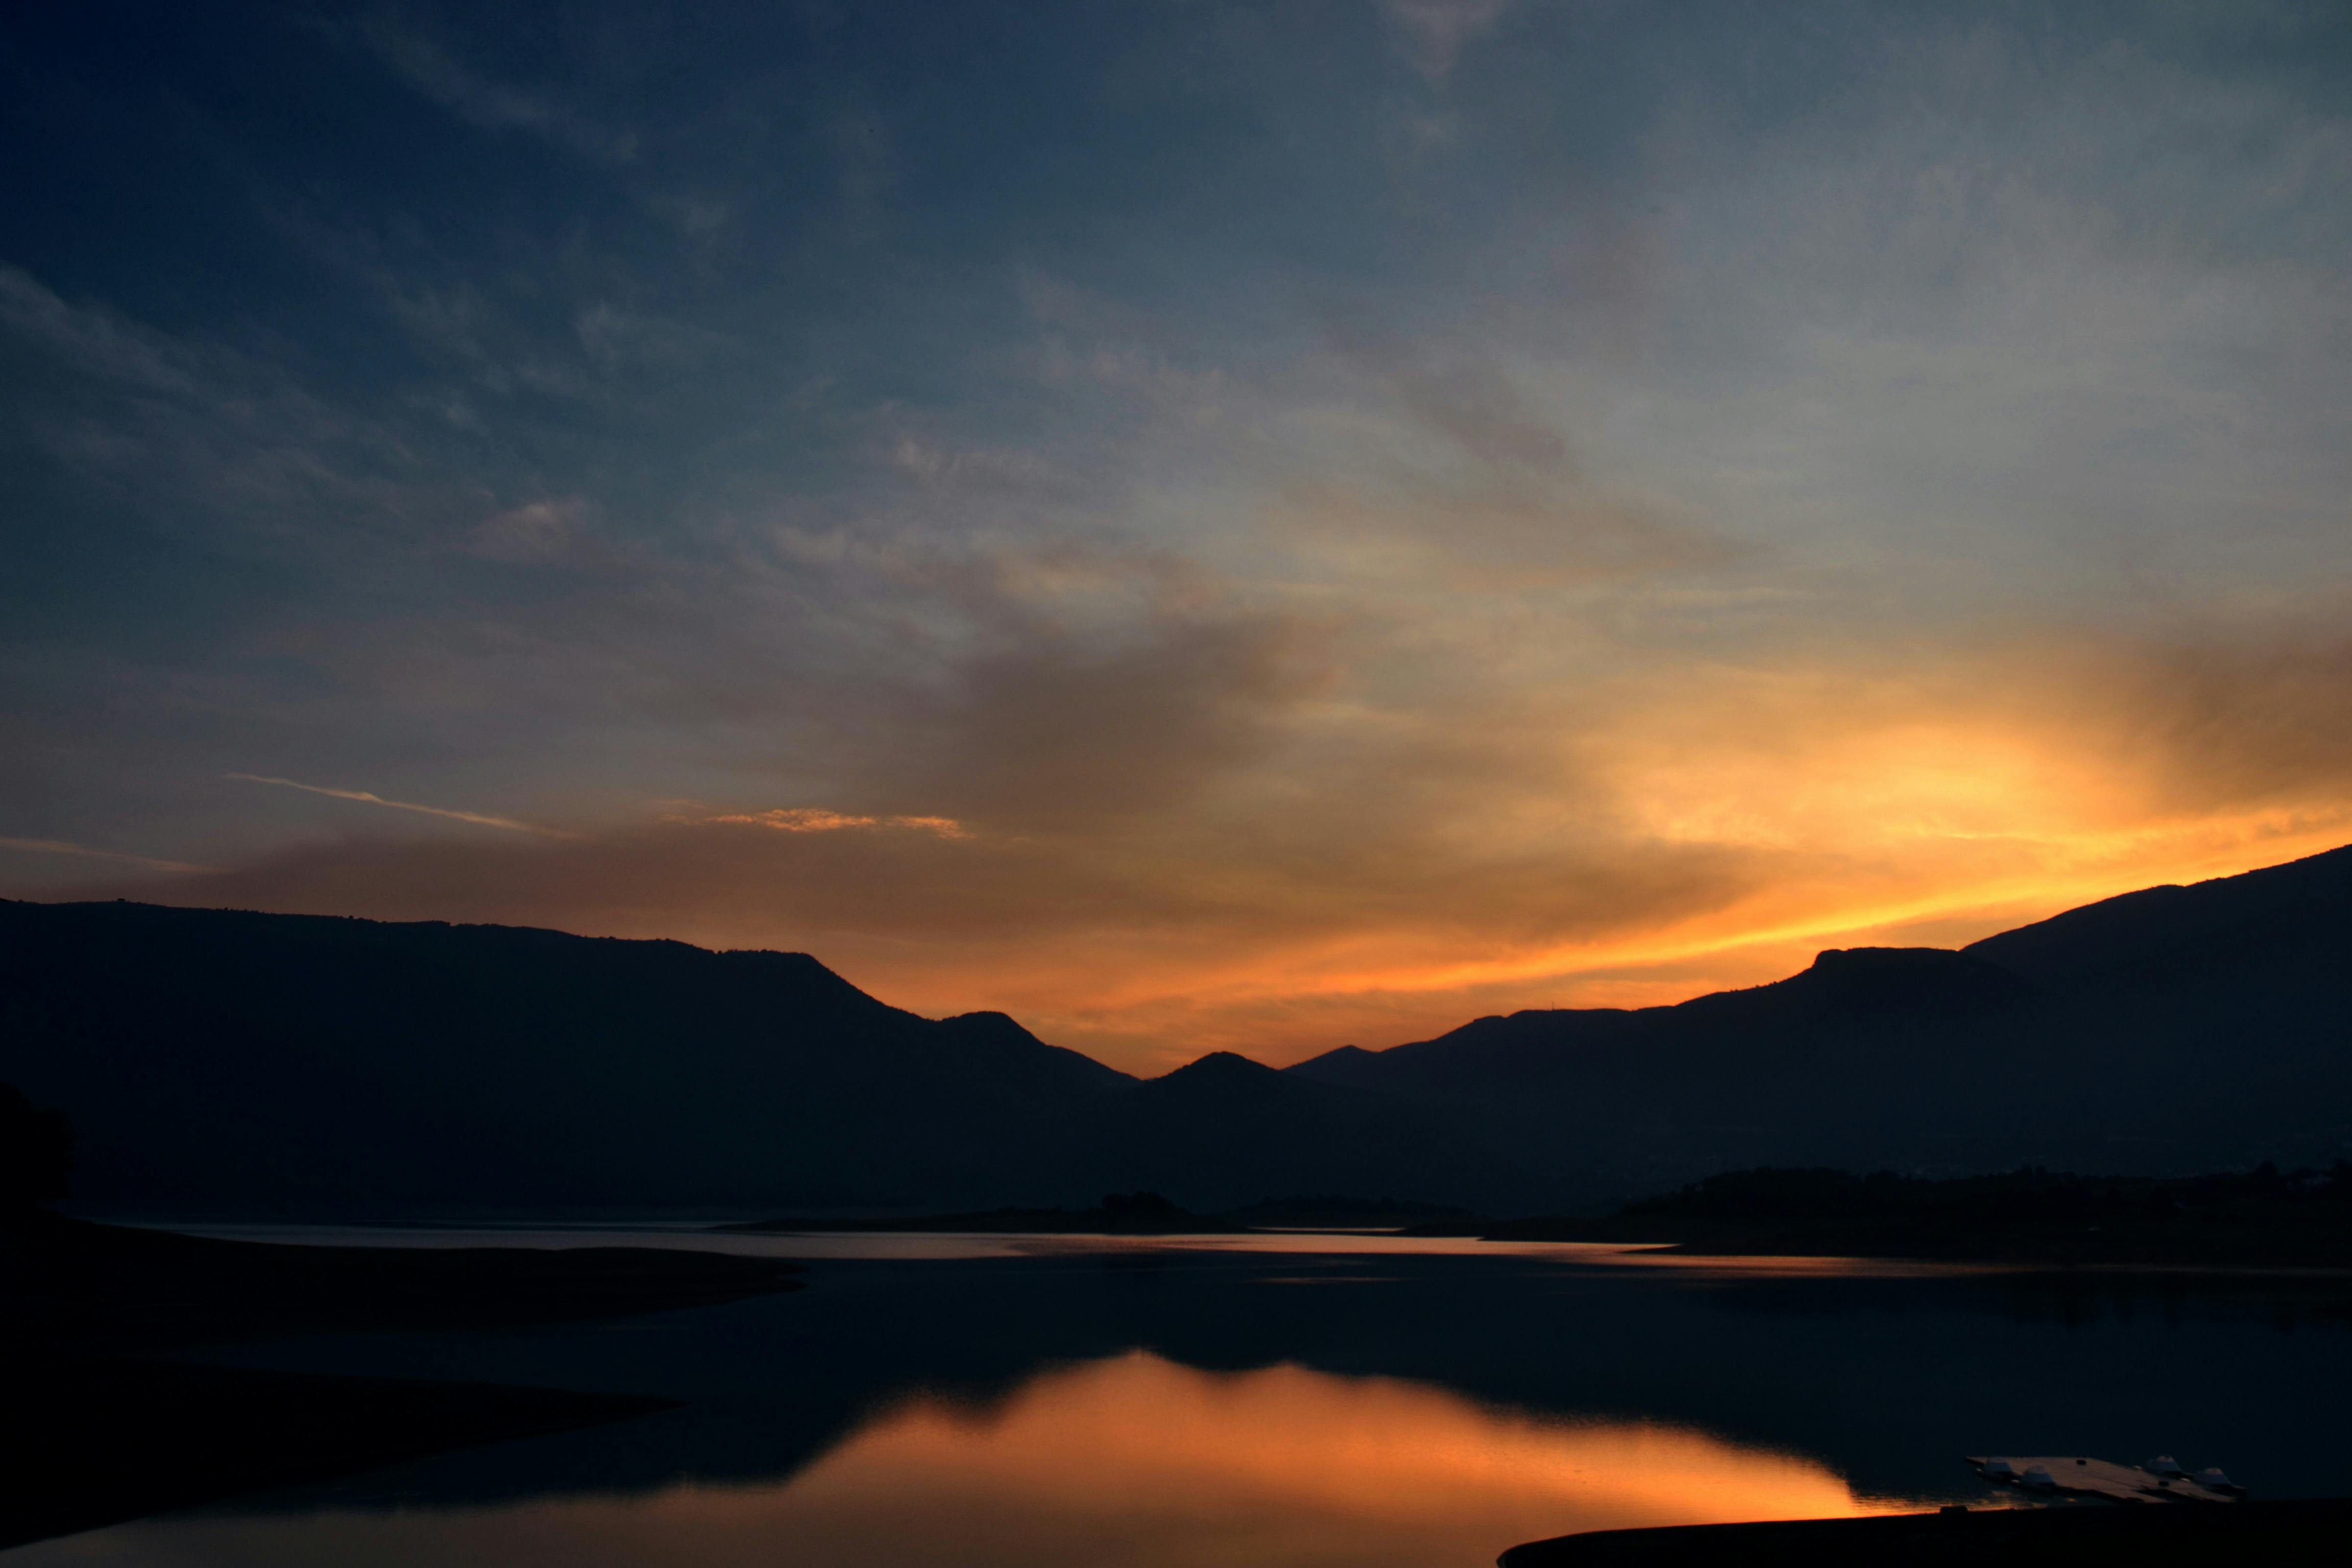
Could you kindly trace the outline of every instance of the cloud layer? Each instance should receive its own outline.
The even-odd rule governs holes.
[[[1962,939],[2128,886],[2262,865],[2351,838],[2352,130],[2336,89],[2352,42],[2329,7],[2084,9],[2031,29],[1932,7],[1653,8],[1400,0],[1381,6],[942,7],[911,31],[860,13],[716,15],[697,30],[597,5],[530,30],[456,7],[172,22],[135,58],[73,22],[13,33],[22,180],[0,208],[0,470],[13,570],[0,578],[0,887],[806,948],[892,1001],[940,1013],[995,1006],[1126,1067],[1394,1042],[1509,1006],[1665,1000],[1787,972],[1824,944]]]

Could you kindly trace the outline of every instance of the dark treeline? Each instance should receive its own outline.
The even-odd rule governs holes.
[[[1498,1223],[1480,1232],[1499,1238],[1669,1243],[1695,1252],[1910,1258],[1977,1262],[2168,1268],[2252,1267],[2352,1268],[2352,1163],[2283,1173],[2275,1165],[2183,1177],[2093,1176],[2028,1167],[2003,1173],[1942,1179],[1817,1168],[1760,1168],[1719,1173],[1669,1193],[1633,1201],[1606,1218],[1558,1217]]]
[[[1619,1211],[1624,1216],[1725,1220],[1889,1217],[1978,1214],[2010,1206],[2035,1214],[2077,1217],[2166,1215],[2215,1205],[2273,1205],[2316,1213],[2337,1207],[2352,1209],[2352,1163],[2338,1161],[2331,1169],[2283,1172],[2268,1162],[2252,1171],[2178,1177],[2087,1176],[2030,1166],[2008,1173],[1933,1180],[1883,1171],[1866,1173],[1821,1168],[1762,1168],[1718,1173],[1669,1193],[1633,1201]]]

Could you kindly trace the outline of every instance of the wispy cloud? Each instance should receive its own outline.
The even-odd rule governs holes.
[[[84,373],[133,386],[147,394],[170,395],[188,392],[196,383],[186,358],[161,336],[104,311],[75,308],[20,268],[0,265],[0,331],[38,345]]]
[[[166,145],[188,100],[213,103],[221,133],[168,212],[103,173],[24,198],[92,242],[0,276],[0,534],[32,541],[0,575],[0,795],[76,804],[15,825],[233,857],[215,877],[27,839],[10,867],[157,899],[807,947],[900,1004],[1010,1009],[1052,1037],[1137,1058],[1220,1044],[1277,1055],[1396,1040],[1520,1005],[1658,1000],[1769,978],[1899,919],[1946,942],[2139,883],[2239,869],[2352,834],[2352,583],[2343,545],[2352,455],[2352,130],[2309,63],[2344,42],[2326,6],[2057,26],[1916,6],[1822,30],[1748,10],[1463,0],[1111,7],[1101,26],[1032,29],[1019,72],[988,68],[986,16],[910,31],[885,7],[766,7],[680,29],[651,9],[583,0],[553,28],[500,9],[380,0],[314,26],[226,20],[230,45],[318,78],[300,125],[186,81],[121,98],[127,137]],[[216,788],[223,761],[295,761],[314,777],[386,778],[412,798],[246,776],[406,815],[299,831],[320,809]],[[169,289],[87,260],[152,240],[204,262]],[[415,158],[466,164],[425,199],[381,137],[402,109]],[[24,145],[78,134],[64,101],[27,104]],[[412,799],[532,805],[551,827]],[[934,156],[944,110],[976,132],[968,159]]]
[[[1494,26],[1509,5],[1510,0],[1385,0],[1383,8],[1400,52],[1411,67],[1433,87],[1444,85],[1465,45]]]
[[[103,849],[62,840],[0,837],[0,850],[84,858],[127,864],[159,872],[191,873],[212,872],[215,868]]]
[[[223,775],[229,779],[276,785],[334,798],[436,816],[475,825],[552,837],[572,837],[555,829],[511,818],[384,798],[372,792],[314,785],[285,778],[237,773]]]
[[[972,835],[958,821],[945,816],[896,815],[880,816],[847,814],[823,808],[777,808],[759,813],[718,815],[698,819],[708,823],[756,826],[790,833],[817,833],[857,829],[896,829],[919,831],[951,839],[967,839]]]
[[[541,563],[557,560],[569,551],[585,509],[577,499],[535,500],[492,515],[476,529],[467,545],[469,552],[486,558],[515,563]]]
[[[377,16],[360,29],[367,45],[394,73],[409,86],[478,126],[523,130],[610,164],[625,164],[636,158],[637,143],[634,133],[600,125],[548,94],[488,79],[459,61],[433,39]]]

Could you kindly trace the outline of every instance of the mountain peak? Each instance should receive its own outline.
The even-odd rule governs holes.
[[[1815,969],[1852,970],[1866,966],[1883,969],[1901,965],[1918,967],[1944,963],[1958,956],[1955,950],[1929,947],[1859,946],[1854,948],[1824,950],[1819,952],[1811,967]]]
[[[1311,1081],[1354,1086],[1364,1080],[1366,1075],[1377,1075],[1380,1070],[1380,1054],[1349,1044],[1289,1065],[1281,1070],[1285,1076]]]
[[[1970,1010],[2015,1001],[2033,989],[2030,983],[1998,964],[1974,955],[1940,948],[1859,947],[1822,951],[1805,973],[1786,984],[1832,997],[1836,1003],[1874,1011]]]
[[[1208,1053],[1153,1081],[1163,1082],[1234,1082],[1276,1077],[1276,1069],[1234,1052],[1219,1050]]]

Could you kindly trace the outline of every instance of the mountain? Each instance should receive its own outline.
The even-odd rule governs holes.
[[[2231,976],[2274,978],[2297,995],[2310,996],[2309,981],[2322,981],[2325,994],[2352,977],[2343,967],[2347,930],[2352,930],[2352,846],[2289,863],[2190,886],[2157,887],[2106,900],[1971,944],[1965,952],[2032,980],[2066,988],[2128,985],[2179,989],[2184,981],[2209,975],[2228,984]]]
[[[1000,1014],[927,1020],[870,998],[804,954],[708,952],[677,942],[591,940],[546,931],[359,921],[110,904],[0,904],[0,1078],[68,1113],[77,1131],[83,1197],[273,1206],[312,1200],[502,1204],[905,1201],[971,1184],[1054,1184],[1054,1164],[1037,1136],[1133,1081],[1080,1054],[1045,1045]]]
[[[1106,1107],[1099,1169],[1124,1172],[1130,1186],[1171,1194],[1199,1195],[1220,1211],[1279,1194],[1337,1192],[1381,1197],[1429,1195],[1495,1208],[1524,1204],[1529,1192],[1548,1189],[1538,1173],[1486,1142],[1479,1130],[1427,1111],[1411,1099],[1299,1079],[1230,1052],[1215,1052],[1113,1099]]]
[[[2242,876],[2123,895],[1961,949],[1863,949],[1824,952],[1806,973],[1770,984],[1644,1010],[1536,1011],[1478,1020],[1439,1038],[1374,1052],[1347,1047],[1286,1069],[1313,1081],[1412,1099],[1526,1158],[1545,1142],[1561,1152],[1544,1172],[1554,1183],[1622,1194],[1655,1191],[1725,1168],[1796,1164],[1955,1174],[2033,1163],[2094,1172],[2173,1173],[2275,1160],[2326,1164],[2352,1147],[2352,847]]]
[[[1107,1190],[1153,1188],[1212,1208],[1322,1186],[1326,1171],[1495,1199],[1521,1183],[1507,1163],[1423,1126],[1387,1099],[1294,1080],[1239,1058],[1213,1058],[1148,1084],[1037,1038],[1000,1013],[929,1020],[877,1002],[804,954],[709,952],[677,942],[591,939],[537,930],[184,910],[124,903],[48,905],[0,901],[0,1080],[68,1115],[78,1138],[77,1196],[91,1201],[242,1213],[436,1207],[934,1205],[1091,1202]]]
[[[1790,979],[1661,1008],[1524,1011],[1381,1051],[1346,1047],[1280,1071],[1225,1052],[1146,1081],[1040,1041],[1001,1013],[928,1020],[870,998],[805,954],[734,952],[535,931],[99,904],[0,903],[0,1079],[72,1120],[83,1199],[242,1212],[651,1206],[791,1212],[834,1205],[949,1208],[1089,1205],[1106,1192],[1153,1191],[1205,1213],[1297,1192],[1454,1204],[1507,1215],[1598,1206],[1737,1167],[1804,1164],[1951,1175],[2035,1163],[2094,1173],[2169,1174],[2256,1163],[2327,1164],[2352,1147],[2352,847],[2244,876],[2111,899],[1966,948],[1832,950]]]

